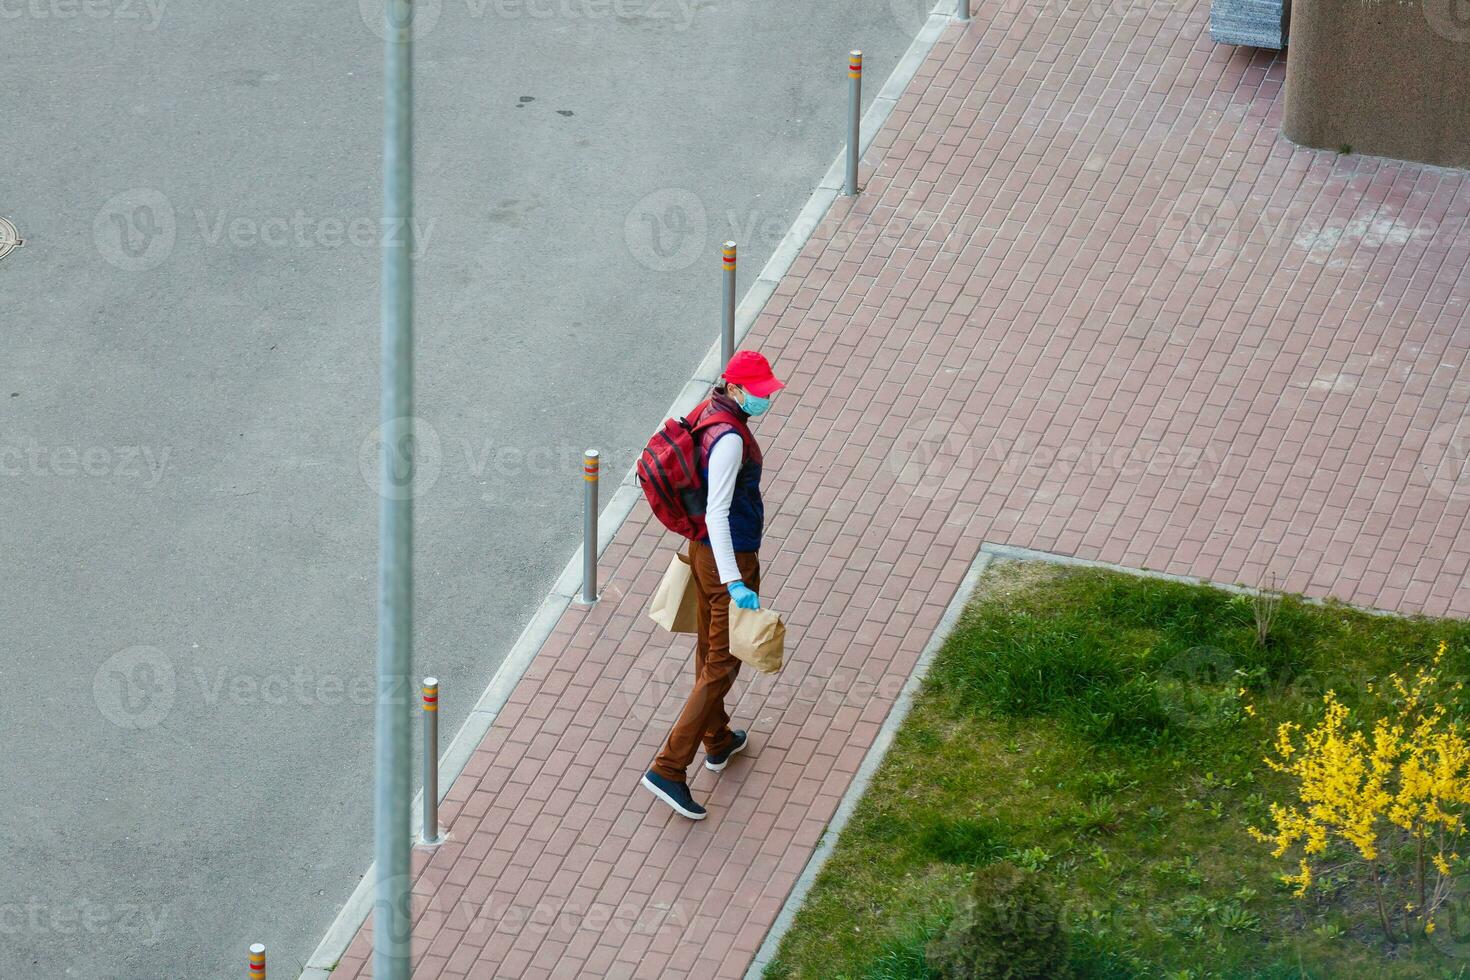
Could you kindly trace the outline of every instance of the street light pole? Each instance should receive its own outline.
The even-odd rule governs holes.
[[[412,647],[412,537],[414,464],[411,222],[412,214],[412,0],[386,0],[385,103],[383,218],[385,233],[381,272],[381,338],[379,568],[375,774],[375,840],[376,888],[373,935],[373,975],[380,980],[409,980],[411,956],[410,855],[411,736],[410,732]]]

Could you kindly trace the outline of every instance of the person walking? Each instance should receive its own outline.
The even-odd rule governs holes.
[[[640,783],[679,814],[692,820],[704,820],[708,811],[693,799],[685,776],[702,742],[706,769],[719,772],[750,743],[746,730],[731,730],[724,700],[734,683],[741,662],[729,650],[729,605],[758,610],[760,573],[758,555],[763,527],[763,504],[760,488],[762,455],[746,423],[769,410],[773,394],[784,386],[775,376],[766,358],[754,350],[734,353],[705,406],[688,420],[692,425],[715,412],[729,417],[698,431],[700,463],[706,492],[705,536],[690,541],[688,556],[697,597],[694,687],[655,762]]]

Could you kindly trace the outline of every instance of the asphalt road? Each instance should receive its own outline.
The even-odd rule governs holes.
[[[373,4],[205,4],[128,0],[0,0],[0,210],[27,242],[0,261],[0,680],[6,692],[0,719],[0,977],[239,977],[248,942],[268,943],[273,976],[294,976],[370,861],[381,72]],[[716,334],[719,241],[736,237],[750,282],[834,156],[842,137],[846,50],[866,48],[870,99],[906,46],[928,5],[910,0],[424,0],[417,48],[418,385],[425,481],[418,487],[417,665],[444,682],[446,733],[456,728],[577,543],[582,448],[601,447],[609,473],[619,477]]]

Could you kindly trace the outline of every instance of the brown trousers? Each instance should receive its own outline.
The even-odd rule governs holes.
[[[729,610],[732,602],[726,585],[722,584],[713,551],[708,544],[692,540],[689,552],[694,587],[697,591],[697,638],[694,662],[695,674],[693,688],[663,748],[653,766],[654,771],[668,779],[683,782],[701,742],[708,754],[716,754],[727,748],[733,738],[723,700],[736,679],[740,662],[729,651]],[[744,585],[759,593],[759,562],[757,552],[737,552],[735,557]]]

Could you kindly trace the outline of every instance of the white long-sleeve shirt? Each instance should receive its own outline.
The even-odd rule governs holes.
[[[722,584],[728,584],[742,579],[735,557],[729,523],[729,515],[736,479],[744,457],[742,439],[737,431],[718,437],[709,455],[706,512],[706,527]]]

